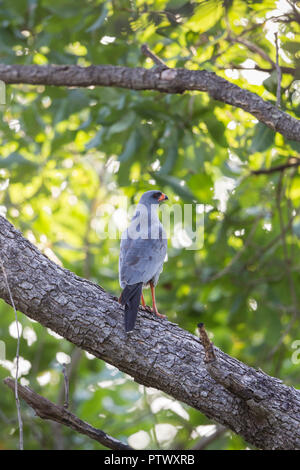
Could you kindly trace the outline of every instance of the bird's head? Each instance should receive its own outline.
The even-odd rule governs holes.
[[[152,190],[145,192],[142,196],[138,204],[142,204],[146,206],[150,206],[156,204],[158,204],[157,205],[166,200],[168,200],[168,196],[162,192],[158,190]]]

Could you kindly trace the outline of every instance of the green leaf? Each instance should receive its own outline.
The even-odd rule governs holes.
[[[263,85],[264,83],[265,88],[271,93],[276,96],[277,88],[278,77],[277,76],[277,72],[274,70],[268,78],[264,80]]]
[[[169,137],[166,140],[165,144],[167,147],[165,153],[165,159],[163,164],[160,170],[160,175],[164,174],[168,174],[171,173],[176,162],[178,155],[178,132],[176,128],[172,127],[170,131],[167,126],[167,132],[169,130]]]
[[[103,24],[107,16],[108,12],[106,5],[104,5],[101,13],[97,20],[87,29],[86,28],[86,32],[92,32],[100,28]]]
[[[167,175],[162,175],[159,173],[152,173],[153,178],[160,184],[168,186],[172,188],[174,192],[184,200],[190,201],[194,201],[195,199],[194,195],[192,193],[187,186],[183,185],[181,180],[175,177]]]
[[[188,187],[192,190],[193,194],[196,196],[198,201],[202,203],[207,204],[212,202],[214,186],[213,179],[209,175],[202,173],[199,174],[193,175],[190,179],[188,183]]]
[[[286,50],[293,54],[299,53],[300,49],[300,42],[292,41],[287,42],[283,43],[282,47]]]
[[[291,140],[286,140],[288,139],[285,140],[286,144],[290,145],[291,148],[296,151],[300,153],[300,142],[293,141]]]
[[[171,173],[176,162],[178,155],[178,145],[176,140],[175,142],[171,144],[168,148],[165,161],[161,168],[160,173],[161,174],[167,174]]]
[[[141,144],[141,135],[138,129],[134,129],[134,130],[131,134],[125,145],[125,147],[122,153],[118,158],[120,162],[125,162],[131,159],[136,153]]]
[[[35,171],[37,167],[36,163],[23,157],[20,153],[14,152],[9,155],[9,156],[5,158],[0,160],[0,168],[7,168],[11,173],[11,178],[15,181],[21,180],[22,181],[27,181],[27,178],[31,178]]]
[[[109,128],[109,135],[120,133],[128,129],[133,123],[136,117],[135,113],[132,111],[127,112],[129,113],[124,113],[123,118],[118,121]]]
[[[209,132],[214,140],[217,144],[223,147],[228,147],[228,143],[225,134],[226,129],[224,124],[220,121],[219,121],[215,115],[211,115],[213,116],[206,116],[204,117],[204,121],[207,127]]]
[[[270,146],[274,144],[275,134],[275,132],[264,124],[259,122],[255,127],[254,131],[254,135],[250,149],[250,153],[261,152],[267,150]]]
[[[85,146],[86,150],[90,150],[90,149],[99,147],[102,143],[103,138],[105,131],[104,127],[103,129],[102,127],[96,134]]]

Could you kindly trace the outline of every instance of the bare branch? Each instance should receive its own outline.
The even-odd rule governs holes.
[[[227,39],[231,42],[237,43],[243,45],[252,52],[258,54],[263,59],[267,62],[274,68],[277,66],[274,62],[264,50],[257,45],[257,44],[253,43],[247,39],[240,37],[235,37],[231,34],[229,33]]]
[[[216,359],[214,351],[213,343],[210,341],[206,331],[203,323],[198,323],[198,327],[201,343],[204,349],[205,355],[204,361],[205,363],[209,363],[215,361]]]
[[[277,235],[272,239],[271,239],[269,243],[265,245],[255,252],[254,256],[241,266],[239,273],[243,272],[246,269],[250,266],[256,263],[261,264],[263,259],[265,255],[277,245],[281,240],[282,234],[286,234],[293,226],[293,223],[296,217],[300,214],[300,210],[296,209],[289,219],[286,225],[282,228],[282,232]]]
[[[255,70],[269,73],[271,74],[275,68],[271,67],[267,68],[259,66],[260,65],[255,64],[251,67],[244,66],[239,64],[229,63],[228,66],[221,66],[217,65],[218,70],[226,70],[230,69],[235,70],[246,70],[244,71],[251,70]],[[280,66],[281,72],[286,74],[295,75],[296,71],[296,69],[292,67],[282,66]]]
[[[283,213],[281,206],[283,191],[283,172],[281,172],[279,180],[277,185],[276,198],[276,205],[279,217],[280,233],[282,245],[285,268],[287,278],[290,292],[291,302],[293,307],[291,323],[295,321],[299,314],[299,308],[295,284],[292,272],[292,260],[289,256],[287,243],[286,238],[286,234],[284,222]]]
[[[155,64],[159,67],[166,69],[170,68],[155,54],[150,50],[147,44],[143,44],[141,47],[141,50],[143,54],[147,57],[151,58]]]
[[[282,107],[281,106],[281,87],[282,73],[281,69],[279,65],[279,50],[278,33],[275,33],[275,37],[276,55],[276,64],[277,78],[277,82],[276,103],[278,108]]]
[[[249,246],[252,241],[259,223],[262,218],[262,214],[259,214],[254,221],[252,227],[248,236],[244,243],[243,247],[237,251],[235,255],[233,256],[231,260],[222,270],[218,272],[210,278],[209,278],[207,282],[211,282],[216,280],[222,277],[230,272],[232,268],[237,262]]]
[[[154,90],[165,93],[182,93],[186,91],[199,91],[206,92],[214,99],[242,109],[248,112],[273,130],[280,133],[289,140],[300,141],[300,121],[279,109],[252,92],[245,90],[213,73],[203,70],[169,69],[153,68],[155,69],[133,68],[107,65],[103,66],[80,67],[75,65],[50,66],[26,65],[12,65],[0,64],[0,79],[7,84],[25,84],[82,87],[97,86],[118,87],[139,90]]]
[[[211,435],[202,437],[198,442],[198,443],[193,446],[192,450],[202,450],[206,449],[209,445],[223,435],[227,430],[227,428],[223,426],[218,425],[215,430]]]
[[[289,158],[288,162],[284,164],[276,166],[269,168],[262,168],[258,170],[253,170],[252,169],[251,174],[255,175],[266,174],[271,174],[277,172],[281,172],[285,170],[290,168],[297,167],[300,165],[300,159],[295,157],[291,157],[293,158]]]
[[[4,379],[4,383],[13,390],[16,384],[17,383],[18,392],[20,396],[29,406],[33,408],[37,415],[43,419],[51,420],[64,425],[82,434],[86,435],[90,438],[98,442],[109,449],[118,450],[133,450],[130,446],[110,436],[103,431],[95,428],[86,422],[80,419],[75,415],[63,407],[57,405],[45,398],[35,392],[27,386],[23,386],[16,382],[13,378],[8,377]]]
[[[63,364],[62,366],[62,370],[64,378],[64,385],[65,395],[64,404],[64,408],[68,409],[69,407],[69,379],[66,370],[66,364]]]

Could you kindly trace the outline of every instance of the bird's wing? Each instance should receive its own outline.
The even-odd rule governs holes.
[[[150,281],[156,274],[161,272],[167,249],[167,239],[164,237],[156,239],[144,239],[140,238],[134,239],[128,238],[128,233],[124,233],[124,237],[122,237],[120,250],[119,271],[121,288],[128,284],[135,284],[141,282],[146,283]]]
[[[129,249],[131,240],[128,237],[128,229],[126,229],[122,234],[121,243],[120,243],[119,264],[119,282],[121,287],[124,288],[127,283],[126,282],[124,275],[124,259]]]

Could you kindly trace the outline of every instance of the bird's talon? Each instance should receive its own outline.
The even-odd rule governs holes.
[[[160,318],[166,318],[166,315],[160,314],[157,310],[153,309],[152,308],[152,312],[156,314],[156,316],[158,316]]]

